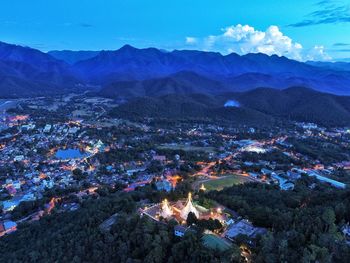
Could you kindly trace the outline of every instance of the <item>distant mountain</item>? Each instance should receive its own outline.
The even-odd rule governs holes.
[[[182,71],[186,71],[187,70],[178,65],[183,63],[170,56],[168,52],[164,52],[154,48],[142,49],[137,49],[128,45],[127,45],[116,51],[102,51],[94,58],[76,63],[73,68],[77,74],[88,81],[101,84],[111,83],[116,81],[135,80],[142,80],[162,77]]]
[[[47,54],[31,48],[8,44],[0,42],[0,80],[0,97],[8,97],[29,96],[44,95],[56,93],[61,93],[67,90],[73,90],[79,82],[79,81],[70,70],[68,66],[65,62],[56,59]]]
[[[284,57],[272,56],[268,56],[264,54],[249,54],[242,56],[233,53],[229,55],[224,56],[219,53],[190,50],[175,50],[171,52],[165,52],[154,48],[138,49],[127,45],[116,51],[102,51],[95,57],[76,63],[73,68],[77,75],[89,82],[97,84],[108,85],[113,82],[142,80],[163,78],[181,71],[188,71],[196,73],[204,77],[221,82],[232,90],[241,90],[251,89],[263,86],[278,88],[280,89],[296,85],[306,86],[321,91],[344,95],[350,95],[350,71],[341,71],[329,68],[316,66],[288,59]]]
[[[155,98],[146,97],[133,99],[126,103],[121,105],[113,110],[112,114],[117,116],[140,117],[189,118],[209,118],[222,119],[238,123],[255,124],[271,124],[273,119],[277,118],[282,119],[299,121],[312,122],[328,126],[345,126],[350,125],[350,97],[334,95],[315,91],[310,89],[299,87],[294,87],[283,90],[279,90],[268,88],[260,88],[245,92],[228,93],[216,95],[191,94],[186,96],[182,95],[172,94]],[[224,107],[224,105],[236,105],[233,107]]]
[[[90,59],[98,55],[100,51],[79,51],[63,50],[61,51],[55,50],[53,51],[49,51],[48,54],[57,59],[60,60],[64,61],[69,64],[72,65],[80,61]]]
[[[166,52],[161,51],[154,48],[138,49],[127,45],[116,51],[103,51],[97,56],[91,59],[79,62],[74,67],[77,72],[80,72],[82,76],[86,76],[89,80],[97,82],[110,82],[114,80],[139,80],[162,77],[170,75],[180,71],[191,71],[210,78],[221,80],[231,76],[235,76],[249,72],[258,72],[264,74],[287,72],[299,75],[310,73],[315,69],[313,67],[302,63],[275,56],[269,56],[261,54],[253,54],[242,56],[235,54],[224,56],[219,53],[197,51],[189,50]]]
[[[65,63],[54,58],[38,50],[29,47],[25,47],[18,45],[8,44],[0,41],[0,60],[5,61],[10,61],[27,64],[39,71],[54,71],[58,69],[61,69],[65,67]]]
[[[261,87],[268,87],[278,89],[283,89],[295,86],[299,86],[311,88],[319,91],[341,95],[350,95],[349,76],[349,72],[341,71],[342,72],[326,71],[327,74],[322,73],[315,77],[316,74],[301,76],[299,77],[289,73],[273,74],[247,73],[237,76],[229,78],[225,81],[226,85],[233,91],[242,91],[249,90]]]
[[[336,70],[346,71],[350,71],[350,63],[348,62],[327,62],[311,61],[307,61],[306,63],[313,66],[329,69]]]
[[[259,73],[245,73],[240,75],[228,78],[225,82],[227,87],[228,85],[232,91],[243,91],[250,90],[255,88],[264,87],[268,87],[278,89],[283,89],[287,88],[291,86],[304,86],[308,87],[313,86],[313,83],[309,80],[305,78],[297,77],[292,77],[287,75],[283,76],[279,76]]]
[[[127,45],[115,51],[54,51],[46,53],[31,48],[8,44],[0,42],[0,79],[4,80],[0,84],[0,97],[34,96],[68,92],[102,87],[100,94],[111,98],[118,97],[160,96],[173,93],[184,94],[192,93],[215,94],[230,91],[236,92],[250,90],[260,87],[270,87],[278,89],[283,89],[293,86],[302,86],[325,92],[341,95],[350,95],[350,71],[347,63],[323,63],[315,62],[303,63],[274,55],[270,56],[262,54],[249,54],[242,56],[233,53],[225,56],[214,52],[205,52],[193,50],[176,50],[169,52],[154,48],[138,49]]]
[[[99,92],[99,95],[111,98],[125,98],[147,96],[155,97],[170,94],[188,94],[193,93],[216,94],[227,91],[227,88],[221,83],[217,81],[209,79],[192,72],[185,71],[179,72],[169,76],[161,78],[138,81],[121,81],[112,83],[108,85]]]

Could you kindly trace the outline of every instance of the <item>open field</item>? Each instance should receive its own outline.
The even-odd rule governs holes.
[[[221,190],[225,187],[227,187],[231,186],[235,184],[241,184],[252,181],[249,177],[245,176],[237,175],[229,175],[222,178],[216,179],[211,180],[203,183],[206,189],[209,190]]]
[[[227,250],[231,247],[229,243],[226,241],[212,234],[204,234],[202,238],[204,245],[210,248],[215,249],[219,249],[220,251],[224,251]]]
[[[164,144],[157,147],[160,149],[180,150],[187,151],[199,151],[211,153],[209,152],[215,152],[215,148],[213,147],[201,147],[188,145],[178,144]]]

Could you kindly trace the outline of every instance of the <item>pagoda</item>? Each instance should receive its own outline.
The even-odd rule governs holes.
[[[200,190],[205,191],[206,191],[206,189],[204,185],[205,184],[201,184]]]
[[[168,199],[164,199],[162,202],[161,211],[160,215],[164,218],[168,218],[172,216],[173,214],[172,210],[169,206],[169,204],[167,200]]]
[[[199,217],[199,213],[195,207],[192,202],[192,194],[190,193],[189,192],[185,207],[182,209],[180,214],[181,218],[186,219],[187,219],[189,213],[192,212],[197,218]]]

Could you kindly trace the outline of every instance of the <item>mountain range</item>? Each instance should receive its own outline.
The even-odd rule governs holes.
[[[173,93],[186,94],[194,93],[213,94],[224,92],[237,92],[250,90],[261,87],[268,87],[278,89],[283,89],[293,86],[301,86],[339,95],[350,95],[350,64],[343,62],[336,63],[314,62],[303,63],[274,55],[270,56],[263,54],[249,54],[241,56],[234,53],[224,56],[219,53],[190,50],[175,50],[170,52],[153,48],[138,49],[128,45],[114,51],[53,51],[46,53],[32,48],[0,42],[0,97],[40,96],[95,88],[101,95],[114,98],[121,97],[148,96],[159,96]]]

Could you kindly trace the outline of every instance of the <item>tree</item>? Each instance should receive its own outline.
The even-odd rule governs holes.
[[[72,171],[73,177],[75,180],[82,180],[84,177],[82,170],[78,168],[77,168]]]
[[[325,225],[325,232],[334,231],[335,229],[335,223],[334,225],[335,219],[335,214],[333,210],[329,208],[326,208],[323,213],[322,216],[322,220],[324,221]]]
[[[197,223],[198,220],[196,216],[193,212],[189,212],[189,213],[186,220],[187,225],[190,226],[194,224],[198,224]]]

